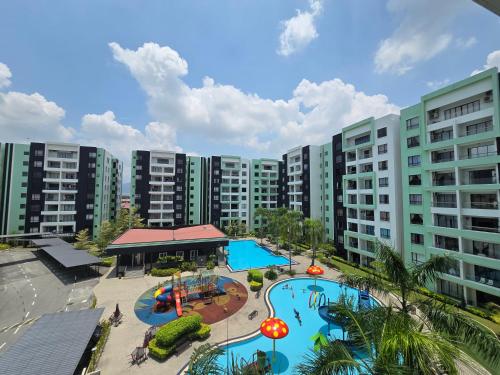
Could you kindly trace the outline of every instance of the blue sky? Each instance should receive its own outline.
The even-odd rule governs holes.
[[[422,95],[440,86],[469,76],[472,71],[500,63],[500,17],[467,0],[416,1],[334,0],[142,1],[22,1],[0,2],[0,64],[0,113],[0,141],[57,140],[105,146],[128,163],[130,148],[165,148],[203,155],[236,154],[249,157],[266,156],[277,157],[286,149],[302,143],[324,143],[344,126],[371,115],[380,116],[417,102]]]

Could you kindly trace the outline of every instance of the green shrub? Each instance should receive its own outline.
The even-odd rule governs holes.
[[[269,280],[276,280],[278,276],[276,271],[274,269],[270,269],[264,273],[265,278]]]
[[[9,244],[5,243],[0,243],[0,251],[2,250],[6,250],[10,248],[11,246]]]
[[[101,335],[96,345],[95,346],[95,350],[92,351],[91,359],[90,359],[88,367],[88,371],[91,372],[95,370],[109,336],[111,325],[109,321],[105,320],[100,323],[101,329]]]
[[[172,345],[166,348],[158,346],[156,338],[150,341],[148,345],[149,354],[155,358],[159,360],[164,360],[173,353],[175,349],[175,345]]]
[[[201,326],[201,316],[197,315],[191,315],[193,316],[182,317],[168,323],[160,328],[156,334],[156,345],[162,348],[168,348],[174,345],[179,339],[185,335],[188,335],[199,330]]]
[[[213,270],[215,267],[215,263],[213,261],[209,260],[206,264],[207,271],[208,270]]]
[[[263,275],[261,271],[259,270],[249,270],[247,276],[247,281],[251,282],[252,281],[256,281],[262,283],[263,281]]]
[[[484,308],[493,313],[500,312],[500,305],[497,304],[493,302],[489,302],[484,305]]]
[[[111,257],[101,258],[101,262],[100,260],[99,266],[110,267],[112,266],[114,259],[114,258],[112,255]]]
[[[162,277],[166,277],[174,275],[175,273],[179,272],[179,269],[175,268],[152,268],[151,272],[151,276]]]
[[[201,328],[197,330],[199,331],[194,332],[190,335],[190,339],[193,340],[201,340],[199,341],[205,340],[209,337],[211,332],[211,328],[209,324],[201,323]]]
[[[293,269],[291,270],[286,271],[287,274],[292,277],[296,275],[296,270]]]
[[[185,261],[187,262],[183,262],[180,267],[181,271],[189,271],[196,272],[197,270],[197,266],[196,262],[189,262]]]
[[[491,315],[478,308],[471,306],[467,306],[466,305],[465,310],[473,314],[486,319],[490,319],[491,317]]]
[[[263,286],[263,284],[262,282],[252,281],[250,283],[250,290],[255,292],[261,290]]]

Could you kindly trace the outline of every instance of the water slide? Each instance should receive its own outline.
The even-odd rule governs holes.
[[[175,293],[175,297],[176,307],[177,314],[179,317],[183,315],[182,307],[180,299],[180,294],[177,290]]]

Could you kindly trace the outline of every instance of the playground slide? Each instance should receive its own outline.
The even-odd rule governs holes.
[[[179,292],[176,291],[175,293],[175,297],[176,307],[177,314],[179,317],[183,315],[182,307],[180,299],[180,295]]]

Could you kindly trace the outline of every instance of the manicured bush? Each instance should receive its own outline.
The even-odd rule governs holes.
[[[0,243],[0,250],[6,250],[10,248],[11,246],[9,244],[5,243]]]
[[[105,258],[101,258],[101,260],[99,264],[99,266],[110,267],[112,266],[114,259],[114,257],[107,257]]]
[[[489,302],[485,304],[484,307],[486,309],[492,313],[500,312],[500,305],[497,304],[493,302]]]
[[[199,330],[195,332],[194,332],[190,335],[190,339],[193,340],[199,340],[201,341],[206,339],[210,336],[211,330],[211,329],[210,325],[203,323],[201,323],[201,326]]]
[[[172,345],[168,347],[164,348],[157,345],[157,339],[155,338],[150,341],[148,345],[149,354],[155,358],[159,360],[164,360],[173,353],[175,349],[175,345]]]
[[[175,268],[152,268],[151,272],[151,276],[162,277],[166,277],[174,275],[175,273],[179,272],[179,269]]]
[[[261,290],[263,286],[263,284],[262,282],[252,281],[250,283],[250,290],[255,292]]]
[[[291,270],[286,271],[287,274],[292,277],[296,275],[296,270],[293,269]]]
[[[261,271],[259,270],[249,270],[247,276],[247,281],[251,282],[252,281],[256,281],[262,283],[263,281],[263,275]]]
[[[185,261],[187,262],[183,262],[180,267],[182,272],[186,271],[190,271],[195,272],[197,271],[197,266],[196,262],[189,262]]]
[[[90,359],[88,367],[88,371],[91,372],[95,370],[102,353],[105,345],[108,339],[111,327],[111,322],[105,320],[100,323],[102,329],[101,334],[97,343],[95,346],[95,350],[92,351],[91,359]]]
[[[278,276],[276,271],[274,269],[270,269],[264,273],[265,278],[269,280],[276,280]]]
[[[215,263],[213,261],[209,260],[206,264],[207,271],[208,270],[213,270],[215,267]]]
[[[193,316],[181,317],[176,320],[170,322],[160,328],[156,334],[156,345],[162,348],[168,348],[176,344],[174,343],[184,336],[192,333],[198,331],[201,327],[201,316],[197,315],[191,315]]]

